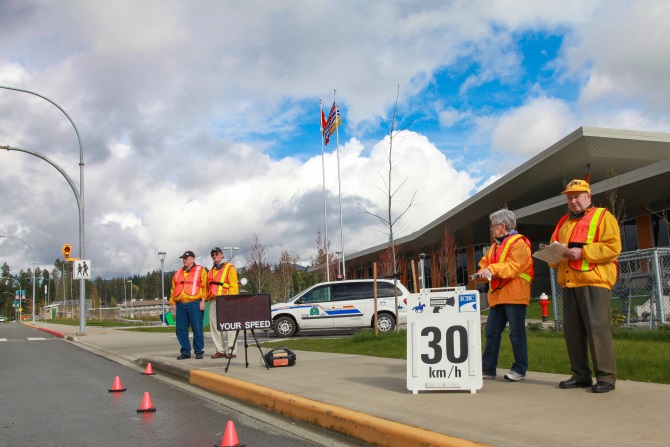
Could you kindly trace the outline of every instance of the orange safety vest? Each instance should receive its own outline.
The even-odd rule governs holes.
[[[600,224],[605,214],[606,209],[593,207],[585,213],[585,215],[581,218],[573,229],[568,242],[568,248],[579,247],[590,244],[598,240]],[[596,264],[590,264],[583,258],[579,260],[570,260],[568,263],[571,268],[575,270],[584,272],[592,270],[596,267]],[[552,236],[554,241],[559,241],[558,236],[559,230],[563,224],[568,219],[569,215],[568,213],[559,220]]]
[[[174,275],[174,282],[175,286],[174,293],[175,297],[179,296],[183,290],[187,295],[194,296],[198,295],[201,285],[201,276],[202,266],[197,265],[190,269],[185,278],[184,277],[184,267],[180,268]]]
[[[530,249],[531,244],[528,238],[518,233],[507,237],[503,241],[501,245],[493,244],[489,250],[488,256],[490,263],[503,263],[510,248],[517,240],[523,240]],[[496,278],[491,278],[491,286],[492,290],[496,290],[500,289],[510,282],[513,278]],[[520,278],[530,283],[534,275],[534,268],[532,262],[529,269],[518,276]]]
[[[214,276],[214,269],[210,270],[208,273],[209,295],[217,297],[216,296],[226,295],[230,286],[228,279],[229,271],[233,264],[225,263],[224,267],[218,270]]]

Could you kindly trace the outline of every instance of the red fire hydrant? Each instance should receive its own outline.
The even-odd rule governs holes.
[[[550,302],[546,293],[542,293],[540,297],[539,305],[541,306],[542,310],[541,309],[542,321],[547,323],[548,319],[548,309]]]

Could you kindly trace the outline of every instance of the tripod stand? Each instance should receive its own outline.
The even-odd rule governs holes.
[[[249,329],[256,343],[256,345],[261,355],[261,359],[268,370],[269,370],[269,366],[262,351],[260,344],[254,331],[254,329]],[[250,367],[249,366],[248,358],[248,354],[247,347],[248,349],[247,329],[243,329],[244,335],[245,360],[246,368]],[[229,347],[231,356],[235,346],[236,346],[240,331],[240,329],[237,329],[235,337],[233,347]],[[226,374],[228,371],[232,357],[229,355],[228,361],[225,370]]]

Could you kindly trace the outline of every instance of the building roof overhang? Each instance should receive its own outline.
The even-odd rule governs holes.
[[[446,226],[455,236],[460,246],[489,242],[489,214],[505,206],[515,212],[519,225],[533,224],[553,226],[560,216],[565,213],[565,197],[560,194],[565,184],[574,178],[584,178],[586,173],[590,173],[594,204],[607,205],[606,191],[616,189],[620,200],[624,201],[628,218],[653,210],[661,210],[670,207],[668,192],[670,188],[670,134],[589,127],[581,127],[478,192],[424,227],[413,233],[396,240],[396,245],[402,245],[404,253],[417,254],[422,251],[430,251],[441,239]],[[385,243],[347,255],[348,261],[357,265],[370,263],[389,245]]]

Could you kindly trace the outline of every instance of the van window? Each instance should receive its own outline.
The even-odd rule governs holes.
[[[346,283],[340,283],[331,285],[332,301],[346,301],[367,299],[373,297],[372,283],[368,282],[350,282]]]
[[[304,294],[300,299],[302,303],[313,303],[328,302],[331,300],[330,293],[330,285],[325,285],[323,286],[317,287]]]
[[[378,298],[382,298],[393,297],[395,296],[394,292],[395,286],[391,283],[382,282],[378,282],[377,287],[377,294]],[[398,297],[402,296],[402,292],[398,289]]]

